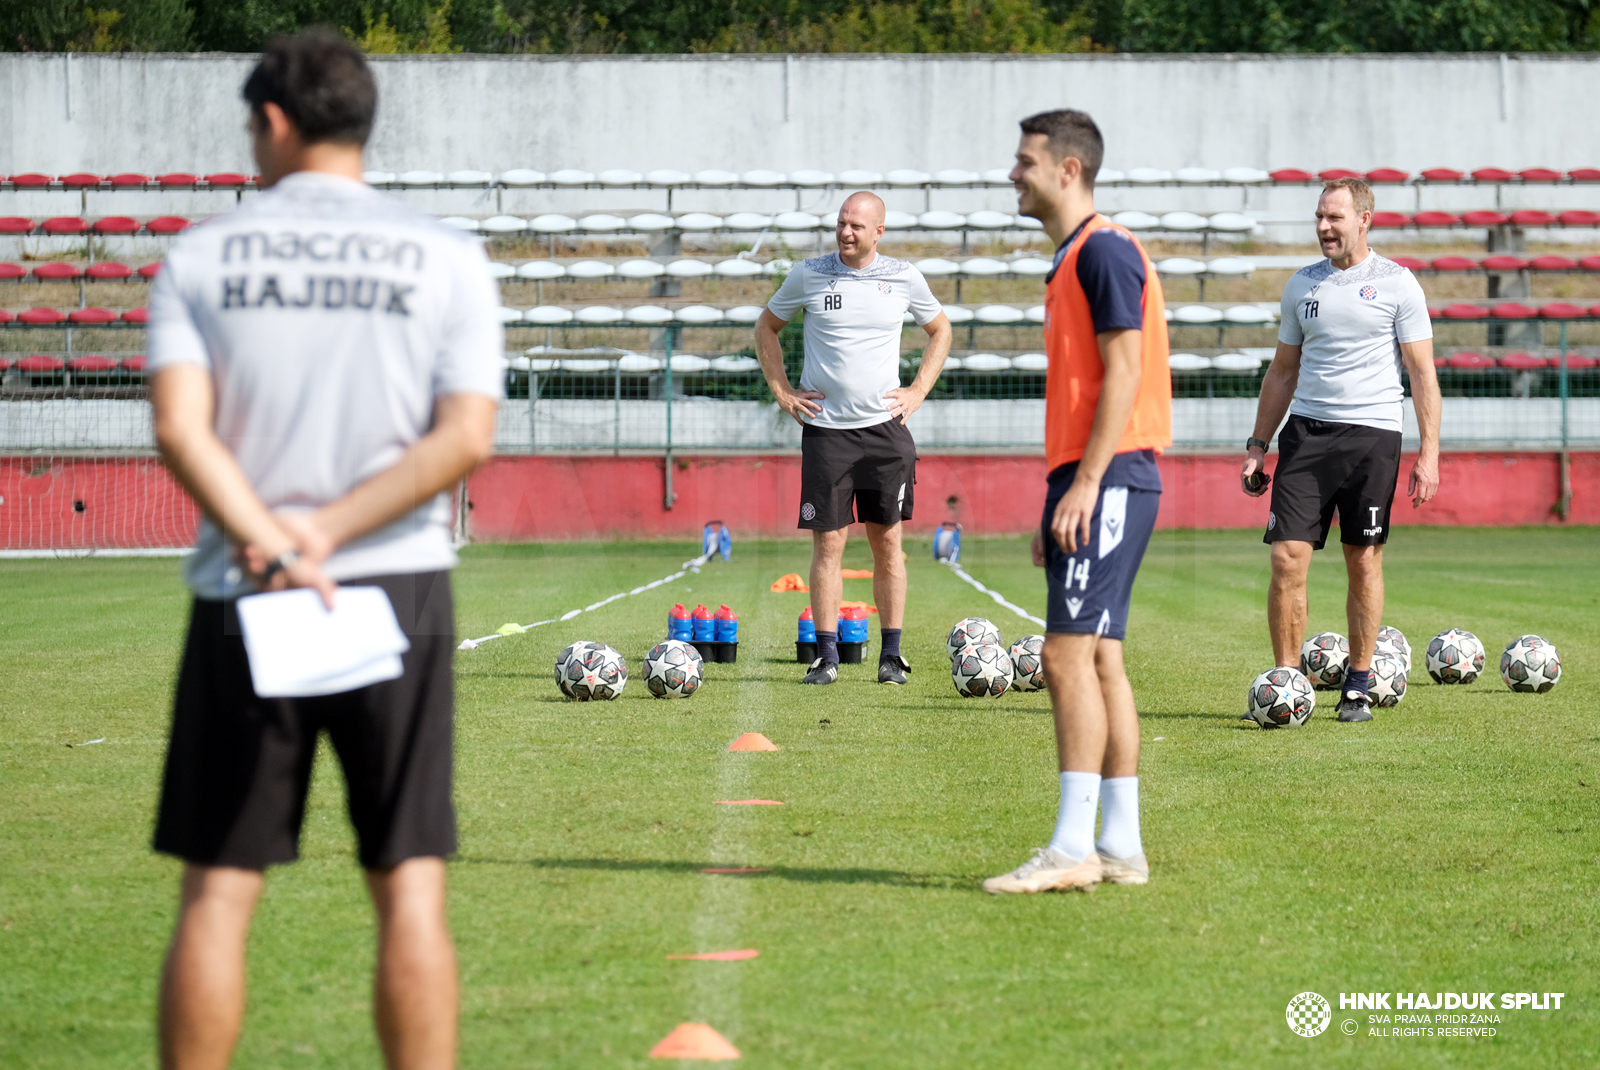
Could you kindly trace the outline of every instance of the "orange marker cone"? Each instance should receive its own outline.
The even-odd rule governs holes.
[[[714,1060],[731,1060],[740,1058],[740,1052],[711,1026],[701,1023],[683,1023],[678,1026],[655,1046],[649,1054],[651,1058],[668,1058]]]
[[[763,733],[747,732],[742,735],[728,747],[728,751],[778,751],[779,747],[771,742]]]

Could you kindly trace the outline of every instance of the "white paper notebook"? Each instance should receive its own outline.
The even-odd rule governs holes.
[[[237,607],[255,691],[260,697],[305,697],[340,693],[402,676],[401,653],[410,649],[410,642],[401,630],[386,592],[380,587],[337,587],[333,610],[328,612],[316,590],[300,589],[247,596],[238,600]]]

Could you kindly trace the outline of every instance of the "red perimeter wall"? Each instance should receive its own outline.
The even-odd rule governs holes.
[[[603,538],[696,538],[706,520],[722,519],[739,535],[795,536],[799,502],[799,457],[793,455],[680,457],[675,464],[676,507],[663,509],[663,460],[657,457],[513,456],[495,458],[470,479],[472,536],[483,541],[577,540]],[[193,542],[199,512],[157,460],[45,458],[0,458],[0,549],[179,547]],[[977,534],[1029,532],[1038,523],[1046,473],[1042,456],[929,455],[919,461],[915,531],[925,533],[952,516]],[[1558,523],[1551,510],[1559,495],[1559,460],[1554,453],[1445,453],[1440,496],[1418,512],[1400,504],[1396,524],[1536,525]],[[1158,524],[1163,527],[1260,528],[1266,523],[1267,499],[1248,499],[1239,491],[1236,455],[1169,455],[1160,459],[1165,487]],[[1600,453],[1572,454],[1572,523],[1600,524]],[[1402,493],[1411,458],[1402,464]]]

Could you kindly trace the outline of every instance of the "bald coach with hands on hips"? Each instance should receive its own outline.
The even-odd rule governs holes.
[[[951,344],[952,327],[921,273],[909,262],[881,255],[876,248],[885,231],[885,205],[878,196],[862,190],[845,199],[836,224],[838,252],[797,263],[761,315],[756,330],[757,349],[765,378],[779,406],[803,426],[800,528],[813,530],[813,559],[810,572],[813,614],[817,625],[818,656],[801,682],[826,686],[838,677],[837,632],[823,625],[837,620],[842,593],[841,564],[849,524],[855,519],[865,524],[874,559],[873,591],[882,624],[878,682],[904,685],[910,666],[900,650],[907,576],[901,546],[902,522],[912,517],[916,448],[906,424],[938,378]],[[789,383],[778,334],[802,307],[805,311],[804,367],[798,391]],[[899,385],[900,340],[907,312],[929,336],[919,371],[910,386]]]

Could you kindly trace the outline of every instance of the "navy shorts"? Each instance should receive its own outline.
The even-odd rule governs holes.
[[[1052,482],[1041,524],[1045,549],[1048,588],[1047,631],[1054,634],[1096,634],[1120,641],[1125,638],[1133,583],[1155,525],[1160,497],[1159,491],[1102,486],[1091,522],[1091,539],[1074,553],[1064,551],[1049,530],[1052,518],[1071,481]]]

